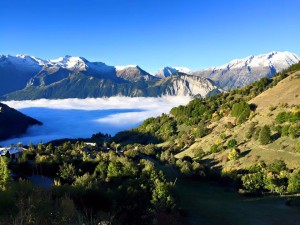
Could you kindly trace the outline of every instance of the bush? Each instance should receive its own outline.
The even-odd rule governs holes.
[[[294,171],[293,172],[290,177],[288,182],[288,186],[287,191],[290,193],[299,193],[300,191],[300,170],[298,169]]]
[[[236,139],[230,139],[227,144],[227,147],[228,149],[236,147],[238,143]]]
[[[240,150],[238,149],[231,149],[228,155],[228,159],[231,161],[236,160],[240,157]]]
[[[231,115],[237,118],[238,120],[238,124],[240,124],[246,121],[248,118],[250,114],[250,105],[245,102],[239,102],[241,103],[236,103],[233,105]]]
[[[213,144],[210,148],[210,152],[212,153],[216,153],[221,151],[221,149],[219,145],[215,144]]]
[[[252,138],[253,135],[255,131],[255,126],[256,124],[252,122],[250,125],[250,126],[246,134],[246,138],[248,139]]]
[[[271,131],[269,126],[265,125],[261,130],[259,134],[259,140],[260,144],[265,145],[271,143]]]
[[[195,148],[193,152],[195,157],[199,159],[203,158],[205,155],[205,153],[202,148],[197,148],[196,150]]]

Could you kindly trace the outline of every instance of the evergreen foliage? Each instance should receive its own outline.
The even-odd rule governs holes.
[[[269,144],[270,142],[271,144],[271,131],[269,126],[265,125],[260,131],[259,136],[259,140],[260,144],[265,145]]]

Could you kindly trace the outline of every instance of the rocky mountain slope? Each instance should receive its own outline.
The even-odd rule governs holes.
[[[221,91],[213,82],[208,79],[182,73],[178,74],[172,78],[161,78],[152,75],[138,66],[133,65],[125,66],[109,66],[100,62],[90,62],[84,58],[68,56],[54,60],[42,60],[34,57],[23,55],[14,56],[1,56],[0,65],[0,95],[2,99],[10,100],[12,99],[17,100],[47,98],[75,98],[98,97],[123,96],[128,96],[137,97],[141,96],[146,97],[156,97],[164,95],[182,95],[199,96],[204,97],[212,93],[217,93]]]
[[[264,54],[256,56],[253,55],[243,59],[237,59],[218,67],[214,67],[203,70],[192,72],[190,74],[196,75],[208,78],[214,81],[217,85],[226,90],[228,90],[244,86],[260,79],[263,77],[271,77],[277,72],[279,72],[300,61],[300,57],[295,54],[288,52],[272,52],[270,53]]]
[[[63,98],[110,97],[108,96],[156,97],[164,95],[182,95],[199,96],[203,97],[222,91],[244,86],[258,80],[263,77],[272,77],[276,72],[281,71],[294,64],[300,61],[300,57],[290,52],[271,52],[271,53],[234,60],[221,66],[197,71],[192,71],[184,67],[165,67],[157,72],[155,76],[136,65],[120,66],[110,66],[100,62],[90,62],[86,59],[82,57],[67,56],[54,60],[44,60],[34,57],[26,55],[9,56],[0,55],[0,98],[7,100],[16,100],[46,98]]]
[[[184,67],[165,67],[163,68],[157,72],[155,76],[162,78],[164,78],[172,75],[181,74],[190,74],[191,72],[192,71],[188,68]]]
[[[3,140],[8,138],[17,136],[22,134],[25,133],[28,128],[33,125],[41,125],[41,122],[37,121],[37,120],[27,116],[12,108],[4,104],[0,103],[0,140]]]

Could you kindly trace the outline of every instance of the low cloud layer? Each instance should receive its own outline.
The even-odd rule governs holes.
[[[147,118],[159,115],[163,113],[168,113],[172,107],[187,104],[191,99],[188,97],[174,97],[152,98],[140,98],[118,97],[111,98],[85,99],[74,99],[52,100],[43,99],[31,101],[16,101],[2,102],[13,108],[17,109],[23,113],[39,120],[43,122],[43,126],[34,126],[29,129],[27,134],[22,137],[8,140],[0,142],[0,145],[5,146],[21,142],[24,144],[46,142],[56,139],[67,138],[89,137],[93,134],[98,132],[107,133],[113,135],[120,131],[132,128],[138,125]]]

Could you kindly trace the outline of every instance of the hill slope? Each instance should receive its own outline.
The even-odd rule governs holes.
[[[212,154],[206,157],[207,160],[214,162],[215,166],[242,168],[245,168],[259,160],[263,160],[266,162],[271,162],[275,159],[282,159],[291,167],[296,167],[300,161],[300,154],[295,151],[295,149],[299,141],[299,138],[293,138],[289,136],[284,136],[276,137],[281,130],[277,131],[273,130],[274,140],[271,144],[263,145],[258,141],[260,140],[250,139],[246,137],[253,124],[255,124],[256,129],[267,125],[274,129],[277,127],[282,125],[275,122],[279,113],[284,112],[298,111],[300,110],[293,107],[300,104],[300,70],[291,74],[280,82],[275,86],[268,89],[262,93],[250,100],[248,104],[255,104],[257,107],[252,117],[246,122],[232,128],[228,128],[228,123],[236,124],[236,118],[229,115],[222,118],[218,121],[209,125],[213,128],[211,133],[204,137],[196,140],[190,147],[176,155],[176,157],[180,158],[186,155],[193,156],[195,149],[202,148],[209,153],[213,145],[223,146],[227,144],[229,139],[233,139],[237,140],[238,146],[241,151],[241,154],[246,156],[241,158],[236,162],[228,161],[227,157],[230,150],[227,150]],[[222,134],[225,134],[226,138],[222,137]],[[297,127],[297,122],[293,123]]]
[[[171,110],[169,115],[164,114],[160,117],[147,119],[142,125],[130,131],[118,133],[113,140],[123,143],[139,143],[144,145],[155,142],[163,151],[159,156],[161,160],[174,164],[175,158],[181,159],[187,156],[191,157],[195,160],[200,157],[202,162],[210,168],[226,168],[243,169],[262,160],[268,163],[276,159],[283,159],[291,168],[295,168],[300,162],[300,155],[297,151],[300,139],[300,62],[286,70],[277,74],[272,79],[264,78],[248,86],[203,99],[194,99],[188,105],[176,107]],[[267,142],[263,143],[263,129],[269,129]],[[232,159],[232,153],[236,154],[237,159]]]
[[[12,137],[20,135],[26,132],[26,131],[30,126],[35,125],[41,125],[42,123],[34,119],[23,114],[12,108],[11,108],[4,104],[0,103],[0,140],[3,140]]]

